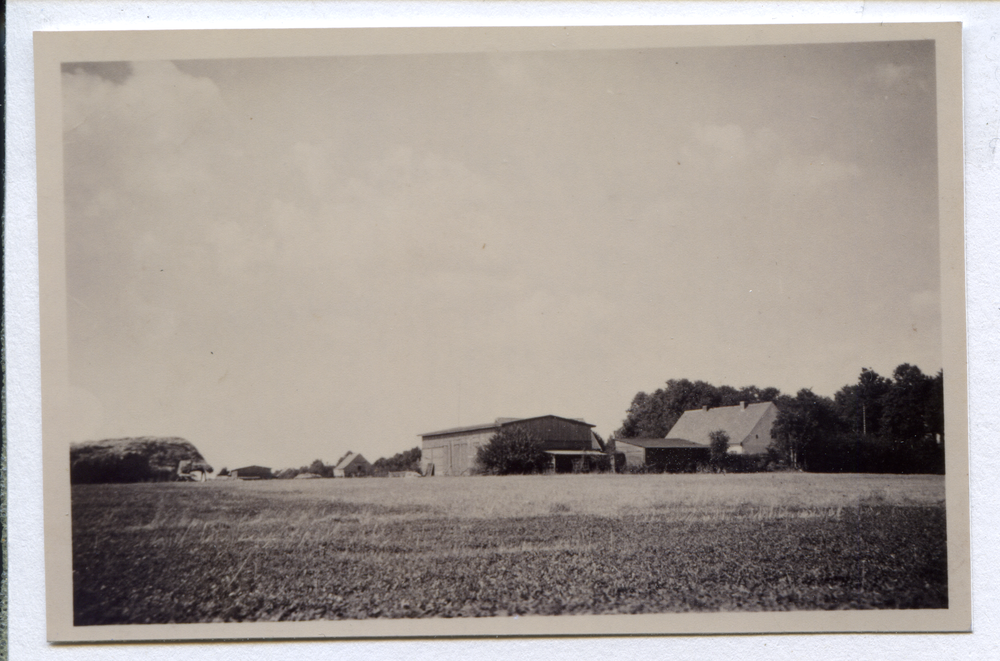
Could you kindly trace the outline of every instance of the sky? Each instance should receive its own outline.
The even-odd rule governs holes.
[[[415,447],[422,432],[513,417],[551,414],[588,420],[605,437],[619,427],[635,394],[679,378],[832,395],[868,366],[886,375],[905,361],[933,374],[941,367],[934,50],[932,42],[66,64],[62,68],[69,378],[83,405],[66,442],[146,435],[187,437],[216,468],[258,464],[280,469],[361,451],[370,461]]]

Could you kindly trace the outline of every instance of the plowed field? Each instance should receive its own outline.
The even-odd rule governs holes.
[[[76,625],[139,623],[423,617],[474,617],[519,614],[621,613],[827,609],[946,608],[947,586],[943,477],[786,475],[545,476],[494,478],[380,479],[73,486],[74,611]]]

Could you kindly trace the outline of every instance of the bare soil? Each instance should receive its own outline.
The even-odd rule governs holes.
[[[948,606],[943,479],[939,477],[810,475],[578,476],[511,478],[368,479],[238,483],[83,485],[73,486],[73,552],[75,624],[80,625],[140,623],[430,617],[469,617],[542,614],[933,608]]]

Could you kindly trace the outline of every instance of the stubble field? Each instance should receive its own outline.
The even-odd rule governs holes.
[[[939,476],[753,474],[749,475],[603,475],[230,482],[74,486],[72,490],[74,617],[76,625],[236,621],[722,611],[947,608],[944,478]]]

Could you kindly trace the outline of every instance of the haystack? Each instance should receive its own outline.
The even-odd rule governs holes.
[[[195,446],[183,438],[139,437],[82,442],[70,446],[71,484],[92,483],[116,483],[169,481],[180,479],[181,462],[186,462],[187,472],[198,471],[209,473],[214,471]]]

